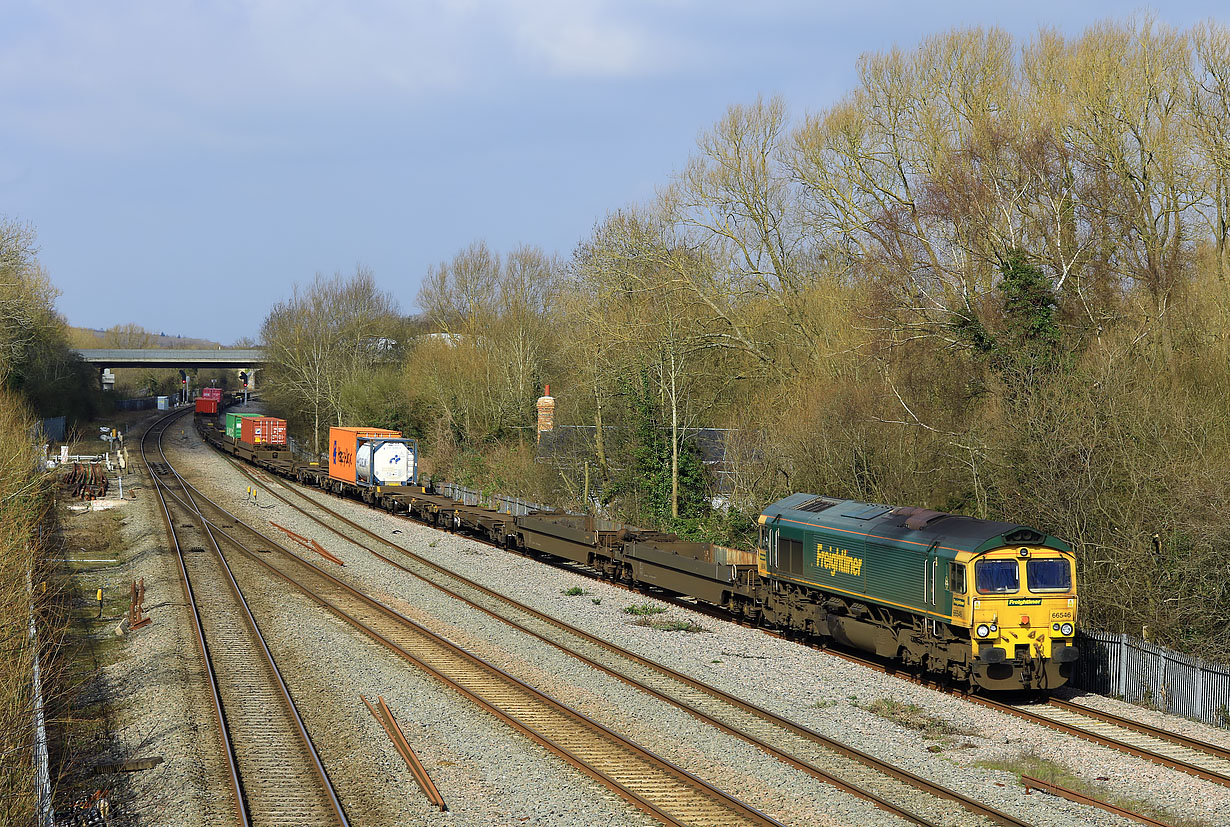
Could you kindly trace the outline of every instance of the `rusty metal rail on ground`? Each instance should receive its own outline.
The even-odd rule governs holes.
[[[272,526],[278,529],[287,535],[297,543],[302,546],[317,553],[323,557],[338,565],[344,566],[346,564],[342,560],[326,550],[316,541],[307,538],[273,521],[269,521]]]
[[[63,482],[65,486],[69,488],[73,496],[85,500],[91,500],[105,497],[108,490],[109,483],[105,467],[97,463],[85,463],[75,462],[71,470],[66,476]]]
[[[146,614],[143,606],[145,595],[144,577],[132,581],[130,592],[130,604],[128,617],[129,631],[137,630],[152,623],[152,618]]]
[[[360,698],[380,724],[405,762],[429,801],[443,812],[448,810],[446,803],[418,757],[409,744],[382,696],[378,696],[379,709],[373,706],[367,698],[360,694]]]
[[[443,576],[451,578],[488,597],[582,641],[583,646],[567,646],[464,595],[419,573],[365,545],[374,556],[488,615],[568,653],[591,666],[679,708],[732,735],[753,744],[779,760],[917,825],[932,825],[939,798],[996,824],[1015,827],[1029,823],[818,733],[704,683],[567,624],[486,587],[391,542],[314,499],[305,498],[330,518],[329,523],[306,511],[271,489],[268,493],[344,539],[356,542],[337,529],[336,523],[346,525]],[[933,798],[922,815],[889,798],[818,767],[789,750],[768,743],[765,736],[750,733],[763,728],[764,722],[859,764]],[[621,670],[583,651],[585,643],[654,671],[687,688],[682,691],[648,685],[644,678],[631,677],[626,666]],[[694,696],[689,700],[687,690],[696,690],[719,702],[755,717],[760,722],[744,719],[737,727],[714,716],[713,707],[707,712]],[[253,478],[243,466],[235,465],[240,471]],[[281,487],[294,491],[290,486],[279,480]]]
[[[1108,803],[1079,792],[1068,789],[1053,783],[1032,777],[1021,775],[1021,781],[1025,787],[1027,793],[1031,790],[1036,789],[1081,804],[1096,807],[1119,816],[1153,827],[1172,827],[1168,823],[1156,820],[1144,815]]]

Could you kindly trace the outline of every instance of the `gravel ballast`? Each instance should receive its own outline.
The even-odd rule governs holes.
[[[667,612],[656,617],[692,622],[708,630],[700,633],[667,632],[636,625],[626,606],[659,602],[639,594],[313,491],[309,495],[410,550],[572,624],[740,696],[865,751],[1040,825],[1123,823],[1108,814],[1041,794],[1027,796],[1011,774],[976,766],[1028,753],[1054,762],[1118,795],[1135,797],[1217,824],[1230,802],[1224,788],[842,661],[819,651],[664,603]],[[897,824],[892,817],[764,756],[748,745],[705,726],[674,707],[651,698],[445,596],[266,497],[259,507],[244,502],[247,482],[191,433],[182,440],[183,465],[191,478],[248,522],[274,520],[316,540],[346,561],[343,577],[394,607],[621,732],[790,824]],[[415,723],[421,726],[423,760],[448,798],[447,772],[468,775],[461,765],[474,762],[472,735],[442,732],[443,722],[464,714],[458,701],[440,697],[443,718],[416,719],[428,680],[401,663],[372,677],[372,694],[385,694],[416,749]],[[929,739],[862,708],[877,702],[916,706],[961,734]],[[513,776],[523,779],[530,759],[521,745],[515,770],[479,769],[490,799],[516,801],[516,793],[498,787]],[[352,672],[360,668],[343,655],[337,669],[338,692],[350,691],[367,720],[353,719],[353,727],[374,727],[389,755],[396,755],[358,699]],[[558,804],[605,798],[624,804],[579,775]],[[555,758],[534,756],[547,779],[576,775]],[[515,806],[508,808],[541,823],[579,823],[562,813],[551,815]],[[1137,717],[1142,710],[1107,699],[1084,701]],[[1189,732],[1201,727],[1160,715],[1160,725]],[[306,616],[286,628],[314,631],[324,625]],[[376,668],[377,658],[364,656],[363,668]],[[459,806],[450,817],[459,822],[468,818]],[[633,812],[631,824],[649,819]],[[585,595],[562,594],[577,586]],[[355,635],[345,626],[340,637]]]

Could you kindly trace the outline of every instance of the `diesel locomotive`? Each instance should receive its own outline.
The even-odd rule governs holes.
[[[612,580],[688,596],[725,610],[733,617],[815,641],[853,647],[968,688],[995,691],[1047,691],[1066,684],[1077,656],[1074,640],[1077,609],[1075,558],[1067,543],[1028,527],[912,507],[894,507],[797,493],[769,506],[759,515],[759,547],[753,552],[682,540],[675,535],[626,526],[589,515],[547,510],[516,516],[485,507],[466,505],[419,483],[414,473],[381,478],[292,460],[284,445],[251,444],[219,427],[215,417],[197,413],[199,433],[214,447],[279,475],[363,501],[449,531],[463,531],[519,552],[579,563]],[[390,432],[335,428],[374,440],[371,447],[408,442]]]

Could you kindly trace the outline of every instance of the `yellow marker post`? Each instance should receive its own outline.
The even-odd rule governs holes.
[[[98,602],[99,606],[99,612],[98,616],[101,620],[103,612],[103,591],[100,587],[96,593],[96,598]]]

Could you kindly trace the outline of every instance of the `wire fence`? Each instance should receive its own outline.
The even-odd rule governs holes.
[[[1099,694],[1118,696],[1130,702],[1138,703],[1221,727],[1230,727],[1230,668],[1193,657],[1123,634],[1094,631],[1080,631],[1076,641],[1081,655],[1071,682],[1075,687]]]
[[[443,483],[436,486],[438,491],[467,505],[490,507],[502,513],[514,515],[525,515],[533,511],[551,510],[549,507],[518,498],[486,493],[451,483]]]

